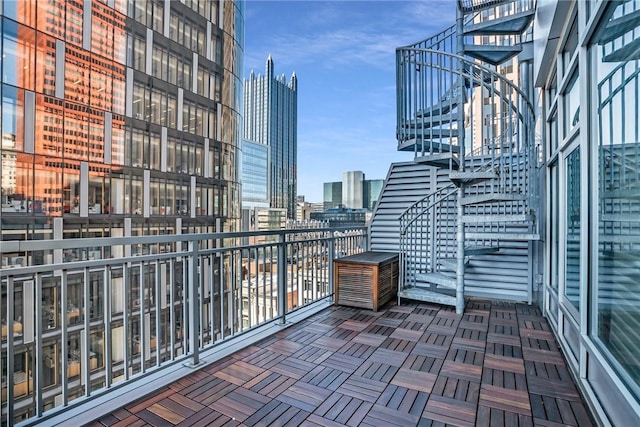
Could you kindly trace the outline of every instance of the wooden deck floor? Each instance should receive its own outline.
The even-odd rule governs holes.
[[[388,305],[378,313],[343,307],[329,309],[191,375],[90,424],[94,426],[246,425],[367,426],[434,426],[441,425],[470,426],[540,426],[569,425],[584,427],[592,424],[548,325],[536,306],[477,300],[469,303],[463,316],[459,316],[450,308],[427,304]]]

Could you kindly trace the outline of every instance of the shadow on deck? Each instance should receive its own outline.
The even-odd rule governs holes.
[[[421,303],[389,304],[378,312],[341,307],[330,308],[228,357],[89,424],[93,426],[246,425],[330,425],[371,426],[389,425],[522,426],[565,424],[583,427],[592,423],[548,324],[536,306],[472,299],[464,315],[458,316],[451,308]]]

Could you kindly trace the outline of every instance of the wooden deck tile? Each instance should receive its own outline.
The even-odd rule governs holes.
[[[466,402],[474,403],[478,401],[480,387],[479,383],[443,376],[438,376],[436,381],[432,389],[432,394],[450,398]]]
[[[437,375],[431,373],[411,370],[409,369],[401,368],[391,381],[391,384],[422,392],[431,393],[433,385],[437,379]]]
[[[520,358],[501,356],[490,354],[485,354],[484,359],[484,368],[498,369],[515,373],[521,374],[525,374],[524,364],[523,360]]]
[[[318,338],[313,342],[309,345],[316,347],[321,348],[325,350],[332,351],[336,351],[349,342],[347,340],[335,338],[327,336],[322,337]]]
[[[404,320],[404,318],[398,318],[386,317],[382,316],[374,321],[371,326],[377,325],[375,326],[383,326],[395,329],[396,328],[400,326],[400,325]]]
[[[428,372],[433,374],[437,374],[440,370],[444,361],[443,359],[426,356],[415,354],[410,354],[405,361],[401,367],[416,371]]]
[[[423,334],[423,330],[417,329],[411,330],[413,329],[406,329],[403,327],[398,327],[390,336],[390,338],[416,342],[421,338]],[[405,325],[407,323],[403,322],[401,325]],[[414,325],[420,325],[419,323]]]
[[[454,337],[451,344],[451,348],[481,352],[484,352],[486,348],[486,340],[464,338],[460,337]]]
[[[415,342],[413,341],[398,338],[388,337],[380,346],[380,348],[406,353],[408,353],[415,347]]]
[[[480,392],[479,404],[485,406],[498,409],[505,411],[521,414],[527,416],[531,416],[531,408],[529,400],[529,396],[527,392],[507,389],[486,384],[482,384]]]
[[[292,378],[299,379],[315,368],[316,364],[292,357],[288,357],[276,365],[269,370]]]
[[[256,376],[262,373],[264,369],[242,361],[237,361],[231,365],[215,373],[215,376],[236,385],[242,385]]]
[[[356,336],[353,340],[355,342],[371,346],[376,347],[383,343],[387,337],[384,335],[380,335],[366,332],[362,332]]]
[[[429,397],[428,393],[421,391],[414,390],[394,385],[389,385],[385,390],[378,400],[377,404],[408,413],[419,417],[422,413]]]
[[[370,322],[363,322],[350,319],[349,319],[340,324],[338,327],[344,329],[360,332],[367,328],[369,326]]]
[[[470,365],[472,364],[454,362],[450,360],[445,360],[444,364],[440,371],[440,375],[471,381],[480,382],[482,370],[482,366]]]
[[[522,348],[523,354],[523,359],[527,361],[532,361],[545,363],[550,364],[564,365],[564,359],[559,351],[545,350],[541,350],[524,347]]]
[[[384,348],[377,348],[374,352],[367,360],[375,361],[388,364],[394,366],[400,367],[404,362],[408,355],[409,354],[399,351],[391,350]]]
[[[376,401],[388,383],[351,375],[337,390],[337,392],[342,394],[351,396],[372,403]]]
[[[365,378],[388,383],[398,370],[398,367],[393,366],[388,364],[378,362],[371,360],[367,360],[353,373],[354,375]]]
[[[148,408],[148,412],[149,411],[162,418],[168,422],[175,425],[183,421],[186,417],[171,410],[171,409],[164,406],[159,403],[157,403]]]
[[[268,347],[268,349],[275,352],[286,356],[290,356],[305,346],[303,345],[286,339],[282,339],[272,344]]]
[[[301,380],[310,384],[327,389],[328,390],[335,391],[350,375],[339,370],[321,366],[318,366],[305,375]]]
[[[335,353],[320,364],[322,365],[340,370],[344,372],[353,373],[364,361],[364,359],[339,353]]]
[[[377,426],[383,425],[388,426],[399,426],[416,425],[420,417],[416,415],[379,405],[374,405],[363,420],[363,423],[366,423]]]
[[[343,354],[360,358],[364,360],[370,356],[375,350],[377,346],[374,346],[360,343],[354,340],[353,340],[337,351]]]
[[[449,346],[445,346],[434,344],[421,343],[417,343],[410,354],[415,354],[420,355],[443,359],[445,358],[449,350]]]
[[[299,381],[280,394],[277,398],[279,400],[290,405],[311,413],[332,394],[332,390],[327,390],[311,384]]]
[[[399,307],[392,302],[378,312],[335,306],[189,375],[94,422],[95,426],[140,427],[144,425],[215,426],[381,426],[521,426],[526,427],[563,425],[590,426],[592,421],[582,401],[549,326],[537,308],[521,304],[471,299],[464,315],[457,315],[453,309],[432,304],[409,302]]]
[[[442,422],[451,425],[465,427],[473,427],[475,423],[476,411],[476,404],[467,402],[463,402],[453,399],[436,395],[431,395],[421,417]]]
[[[210,408],[228,417],[236,420],[243,421],[272,400],[262,395],[240,387],[221,398],[209,404]]]
[[[318,364],[327,359],[334,352],[313,346],[308,346],[294,353],[293,357],[305,361],[315,364]]]
[[[269,397],[274,398],[290,387],[296,380],[293,378],[270,371],[266,371],[260,376],[244,385],[245,388],[248,388],[253,391]]]

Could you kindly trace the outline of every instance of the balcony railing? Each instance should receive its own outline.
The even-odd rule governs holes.
[[[334,229],[323,228],[252,233],[226,233],[29,241],[2,241],[0,252],[4,261],[0,274],[0,307],[2,315],[2,424],[38,422],[97,396],[110,392],[178,363],[196,366],[200,363],[200,353],[232,340],[267,323],[283,322],[292,312],[333,297],[333,259],[365,251],[368,245],[366,228]]]

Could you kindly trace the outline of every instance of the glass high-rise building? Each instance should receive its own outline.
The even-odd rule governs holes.
[[[244,25],[242,2],[190,0],[184,1],[71,1],[52,0],[44,1],[1,1],[2,64],[2,121],[1,170],[2,182],[0,226],[3,240],[129,236],[172,233],[211,232],[217,229],[228,231],[240,229],[238,158]],[[31,264],[48,260],[24,259],[18,254],[3,254],[3,266],[17,259]],[[72,260],[78,255],[65,254]]]
[[[365,209],[369,211],[373,211],[385,181],[380,179],[374,180],[367,180],[364,173],[360,171],[349,171],[343,173],[343,180],[340,182],[328,182],[323,184],[323,204],[325,210],[343,207],[350,209]]]
[[[251,71],[249,79],[244,80],[244,99],[243,138],[251,141],[270,146],[269,162],[270,174],[269,192],[271,208],[282,208],[287,209],[287,218],[295,219],[297,188],[297,78],[294,72],[287,83],[285,75],[275,76],[273,59],[269,56],[266,62],[266,72],[264,76],[256,75]]]

